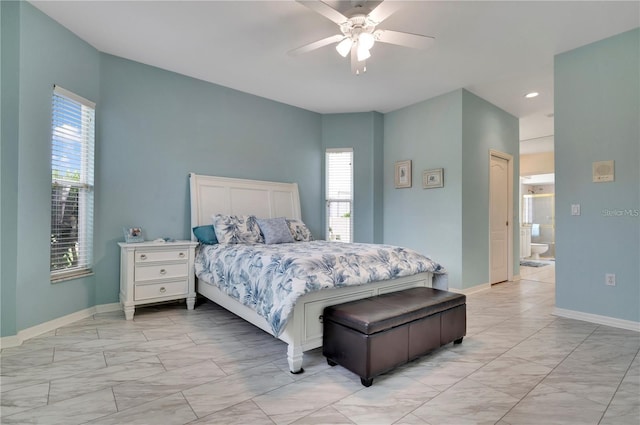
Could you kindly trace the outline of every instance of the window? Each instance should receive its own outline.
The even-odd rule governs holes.
[[[352,214],[353,192],[353,149],[327,149],[326,154],[326,199],[327,207],[326,220],[327,224],[326,235],[326,240],[331,240],[347,242],[352,242],[353,227]]]
[[[55,85],[52,100],[51,179],[51,231],[50,268],[52,281],[63,280],[91,273],[93,244],[94,151],[94,132],[95,104]]]

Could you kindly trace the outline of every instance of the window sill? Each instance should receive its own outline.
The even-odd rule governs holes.
[[[94,272],[91,270],[84,270],[82,271],[78,271],[66,274],[62,274],[53,276],[51,276],[51,282],[52,284],[56,283],[60,283],[66,281],[73,280],[90,276],[94,275]]]

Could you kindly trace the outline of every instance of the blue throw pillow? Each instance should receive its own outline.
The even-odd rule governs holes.
[[[202,226],[194,227],[193,232],[196,237],[200,243],[205,244],[212,245],[218,243],[213,225],[204,225]]]
[[[264,238],[266,244],[292,243],[294,240],[284,217],[279,218],[263,219],[256,219]]]

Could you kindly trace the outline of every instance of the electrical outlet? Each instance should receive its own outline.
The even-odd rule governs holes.
[[[605,284],[609,286],[616,286],[615,274],[606,274],[605,277]]]

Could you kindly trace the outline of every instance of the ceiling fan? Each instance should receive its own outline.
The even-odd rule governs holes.
[[[434,41],[434,37],[376,28],[383,21],[396,11],[400,6],[399,2],[382,1],[372,10],[366,7],[366,0],[360,1],[350,10],[344,14],[320,0],[296,0],[296,1],[329,19],[340,27],[341,34],[330,36],[289,51],[289,55],[297,55],[309,52],[337,42],[336,49],[343,58],[351,53],[351,70],[356,76],[366,72],[366,61],[371,55],[370,50],[376,42],[388,43],[418,49],[424,49],[430,46]]]

